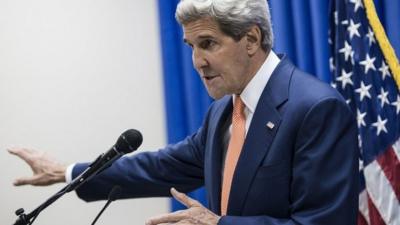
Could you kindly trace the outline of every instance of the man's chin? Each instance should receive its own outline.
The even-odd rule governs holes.
[[[226,94],[222,93],[214,92],[207,90],[210,97],[214,99],[214,100],[218,100],[224,97]]]

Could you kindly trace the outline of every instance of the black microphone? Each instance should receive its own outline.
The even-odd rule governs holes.
[[[72,191],[76,189],[88,180],[110,166],[115,161],[125,154],[130,153],[136,150],[141,145],[143,140],[142,136],[140,132],[134,129],[130,129],[121,134],[116,143],[110,150],[104,153],[97,157],[97,159],[92,162],[85,171],[84,171],[77,177],[66,187],[65,191],[68,192]]]
[[[106,203],[99,213],[98,214],[94,220],[91,225],[94,225],[97,221],[104,211],[109,205],[110,203],[118,198],[122,192],[122,188],[119,186],[114,186],[110,192],[108,196],[108,199]]]

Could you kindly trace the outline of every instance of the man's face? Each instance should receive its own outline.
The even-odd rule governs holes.
[[[209,95],[215,99],[219,99],[225,95],[232,94],[240,94],[254,74],[250,74],[250,58],[247,51],[247,39],[243,38],[238,41],[222,33],[217,24],[211,18],[204,18],[193,22],[183,25],[184,35],[184,41],[193,48],[192,57],[193,63],[207,89]]]

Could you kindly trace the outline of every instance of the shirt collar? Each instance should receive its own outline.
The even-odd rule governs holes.
[[[268,55],[265,61],[255,75],[250,81],[240,95],[240,96],[250,113],[254,113],[257,104],[265,87],[273,72],[279,63],[280,61],[279,57],[271,50]],[[232,99],[235,100],[235,94]]]

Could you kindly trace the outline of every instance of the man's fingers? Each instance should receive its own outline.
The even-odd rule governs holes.
[[[146,223],[146,225],[156,225],[166,223],[175,223],[185,219],[186,217],[187,219],[187,213],[184,209],[183,211],[178,211],[171,213],[162,215],[149,219]]]
[[[10,148],[6,150],[11,154],[15,155],[22,159],[29,164],[32,152],[33,151],[28,149],[22,148]]]
[[[178,192],[175,188],[171,188],[171,193],[174,198],[189,208],[189,209],[176,212],[155,217],[146,222],[146,225],[155,225],[167,223],[170,224],[170,223],[178,225],[179,224],[185,225],[192,224],[218,224],[219,217],[204,207],[197,201],[189,197],[183,193]]]
[[[178,201],[184,205],[189,208],[191,207],[198,206],[202,206],[199,202],[191,198],[185,194],[177,191],[175,188],[171,188],[171,193],[174,198]]]
[[[26,185],[28,184],[32,185],[36,184],[38,179],[39,179],[39,177],[35,175],[36,176],[26,177],[22,177],[17,179],[12,183],[16,186]]]

